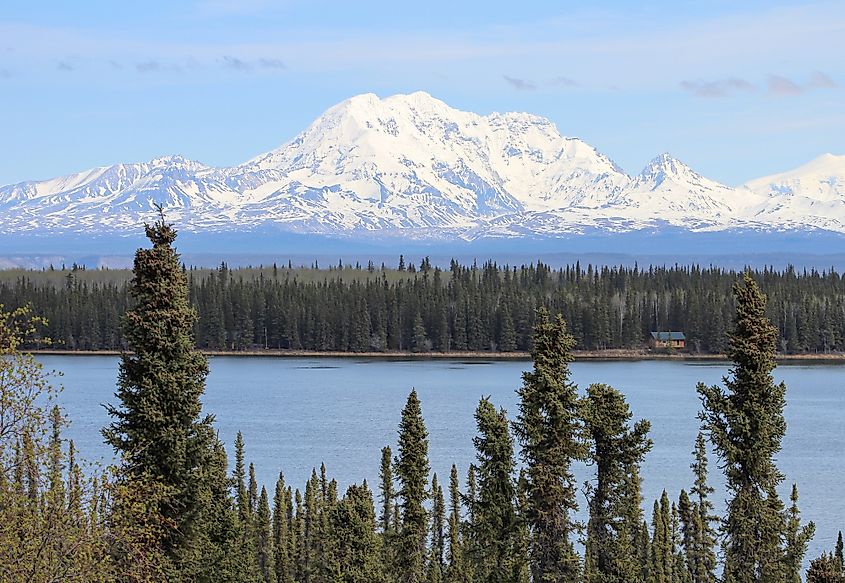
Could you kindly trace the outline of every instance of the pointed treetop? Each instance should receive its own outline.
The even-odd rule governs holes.
[[[154,207],[158,213],[159,217],[152,225],[145,223],[145,232],[148,239],[152,242],[154,246],[170,246],[175,240],[177,235],[172,223],[168,223],[164,211],[164,207],[159,203],[154,203]]]

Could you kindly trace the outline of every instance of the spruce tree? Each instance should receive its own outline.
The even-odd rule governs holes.
[[[728,490],[727,515],[723,522],[725,565],[723,577],[726,583],[759,583],[777,568],[786,552],[783,546],[786,526],[782,516],[782,505],[775,490],[783,478],[775,464],[774,457],[780,449],[786,426],[783,414],[786,386],[774,382],[771,374],[774,368],[777,332],[765,315],[766,299],[753,279],[747,272],[742,281],[735,284],[736,311],[734,330],[730,333],[727,355],[734,365],[723,381],[726,387],[697,385],[703,408],[700,415],[703,425],[722,461]]]
[[[835,548],[834,557],[837,562],[839,566],[840,571],[845,571],[845,557],[843,557],[843,536],[841,531],[839,531]]]
[[[281,583],[292,583],[292,574],[290,568],[290,518],[291,510],[290,490],[285,487],[284,475],[280,472],[276,483],[273,502],[272,522],[273,534],[273,547],[276,582]]]
[[[244,443],[242,434],[239,430],[236,435],[235,444],[235,467],[233,472],[233,476],[236,492],[236,504],[238,512],[238,517],[242,524],[247,524],[250,516],[249,500],[246,483],[246,479]]]
[[[676,504],[672,501],[671,508],[671,542],[672,564],[672,583],[692,583],[692,576],[686,567],[686,558],[684,552],[682,541],[682,533],[680,525],[680,516]]]
[[[573,461],[584,459],[586,448],[580,437],[581,426],[578,413],[578,397],[576,387],[570,380],[569,363],[573,361],[572,353],[575,343],[561,316],[550,322],[546,309],[539,309],[533,340],[534,370],[523,374],[523,385],[518,391],[520,399],[519,413],[514,429],[521,445],[521,457],[527,468],[527,517],[531,534],[530,555],[533,580],[558,583],[574,581],[579,577],[580,561],[573,545],[573,538],[579,529],[572,515],[578,508],[576,483],[570,467]]]
[[[428,450],[428,435],[422,415],[420,403],[416,391],[412,389],[402,413],[399,430],[398,454],[394,468],[400,484],[398,495],[401,500],[401,529],[399,535],[397,566],[398,581],[405,583],[418,583],[423,581],[425,564],[428,515],[424,504],[428,497],[427,489],[429,469]]]
[[[305,515],[303,497],[299,489],[297,488],[294,495],[295,513],[294,511],[293,527],[291,530],[291,550],[292,568],[295,574],[294,581],[301,581],[305,578],[307,554],[305,548]]]
[[[713,515],[714,507],[709,497],[715,490],[708,484],[708,465],[707,450],[704,436],[700,431],[696,438],[693,463],[691,465],[695,479],[691,492],[694,497],[694,509],[697,513],[697,517],[693,521],[695,538],[691,552],[688,556],[692,569],[694,583],[714,583],[716,579],[716,573],[717,559],[716,554],[717,534],[713,525],[719,518]]]
[[[303,536],[301,544],[302,558],[301,556],[302,570],[300,578],[310,581],[319,579],[320,573],[321,551],[321,540],[319,536],[321,505],[322,496],[320,494],[319,480],[315,468],[306,484],[303,506],[304,510],[303,529]]]
[[[638,543],[640,536],[641,514],[639,510],[641,503],[639,487],[639,466],[653,443],[647,436],[650,429],[650,422],[642,420],[629,427],[632,415],[622,393],[609,386],[595,383],[588,388],[582,407],[585,430],[590,446],[590,460],[596,469],[596,481],[588,486],[590,519],[589,517],[586,548],[588,569],[584,581],[599,583],[621,583],[638,581],[641,575]]]
[[[386,446],[381,450],[380,481],[380,489],[381,509],[379,517],[379,522],[382,533],[386,535],[392,530],[393,507],[395,495],[394,488],[394,481],[392,463],[392,452],[390,446]]]
[[[254,521],[256,558],[261,579],[265,583],[273,583],[277,582],[274,555],[274,545],[269,502],[266,488],[262,486]]]
[[[445,546],[446,536],[445,525],[446,519],[445,515],[446,511],[443,491],[437,479],[437,473],[432,476],[431,489],[432,504],[431,515],[430,555],[429,562],[429,581],[440,581],[445,567]]]
[[[381,505],[378,519],[382,538],[381,547],[383,570],[386,575],[392,578],[395,574],[396,558],[398,554],[397,549],[398,544],[395,497],[392,452],[388,445],[381,449],[380,480],[380,499]]]
[[[122,472],[128,481],[151,482],[164,493],[152,511],[166,526],[159,542],[162,550],[177,563],[192,552],[191,547],[209,519],[198,505],[200,484],[196,478],[212,460],[217,443],[210,416],[201,417],[201,399],[208,371],[207,360],[196,350],[193,336],[196,314],[188,302],[187,280],[173,245],[177,234],[161,213],[160,219],[144,228],[153,248],[136,251],[130,290],[135,303],[123,320],[123,334],[132,353],[124,353],[121,358],[116,396],[120,403],[106,407],[114,421],[102,433],[120,458]]]
[[[488,399],[484,398],[479,402],[475,415],[478,433],[474,440],[477,456],[478,494],[473,503],[473,521],[471,525],[475,580],[492,583],[500,583],[518,581],[525,557],[517,555],[520,529],[516,508],[516,486],[514,475],[515,462],[509,424],[504,409],[497,411]]]
[[[376,583],[384,580],[376,531],[376,519],[372,494],[364,481],[363,485],[353,485],[348,488],[344,497],[329,510],[329,528],[332,534],[329,542],[333,565],[331,577],[324,580],[328,583]]]
[[[824,553],[819,557],[812,560],[806,576],[806,583],[845,583],[845,575],[840,567],[838,560],[832,554]]]
[[[696,543],[698,539],[699,519],[695,506],[686,491],[682,489],[680,494],[677,508],[681,531],[680,543],[685,562],[684,568],[693,582],[696,571],[697,563],[697,550]]]
[[[650,548],[650,583],[672,583],[674,559],[672,549],[672,533],[670,504],[666,491],[664,490],[659,501],[654,501],[652,520],[652,540]]]
[[[462,497],[467,510],[467,520],[464,522],[462,532],[464,544],[463,552],[465,557],[464,566],[464,575],[468,581],[475,581],[474,562],[473,557],[479,552],[475,545],[473,534],[473,526],[477,520],[477,508],[478,494],[477,469],[475,464],[470,464],[467,473],[466,484],[466,495]]]
[[[807,550],[807,546],[815,531],[815,525],[811,522],[802,527],[798,505],[798,492],[797,485],[793,484],[790,497],[791,504],[787,512],[785,546],[785,551],[782,569],[785,583],[801,583],[801,573],[802,563]]]
[[[465,570],[464,559],[463,538],[462,534],[463,526],[461,512],[462,502],[457,467],[453,464],[450,471],[449,495],[450,499],[447,533],[448,547],[448,561],[445,580],[451,583],[459,583],[468,581]]]

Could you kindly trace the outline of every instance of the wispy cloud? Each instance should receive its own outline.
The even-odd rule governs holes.
[[[159,61],[150,60],[143,62],[135,64],[136,71],[143,73],[153,72],[157,72],[162,70],[162,65]]]
[[[225,55],[219,60],[219,64],[225,69],[243,72],[248,72],[254,69],[262,69],[272,71],[279,71],[287,69],[286,65],[281,59],[264,57],[253,59],[248,59],[237,57],[230,55]]]
[[[66,60],[63,60],[58,62],[56,67],[58,71],[62,71],[69,72],[75,69],[74,65],[70,62]]]
[[[828,74],[816,70],[805,84],[783,75],[769,75],[761,85],[769,95],[780,96],[793,96],[817,89],[825,89],[836,88],[839,86]],[[753,82],[745,79],[732,77],[727,79],[711,81],[683,81],[679,84],[682,89],[698,97],[711,98],[717,98],[726,97],[738,93],[755,91],[759,86]]]
[[[559,87],[577,87],[579,84],[574,80],[568,77],[562,76],[558,76],[551,81],[551,85]]]
[[[223,67],[224,68],[237,71],[248,71],[252,69],[252,64],[241,59],[230,55],[225,55],[221,58],[220,62]]]
[[[283,70],[287,68],[285,63],[281,60],[276,58],[261,58],[256,62],[259,66],[266,69],[277,70]]]
[[[716,98],[725,97],[738,92],[748,92],[756,90],[754,84],[747,80],[733,77],[725,79],[712,81],[682,81],[679,86],[684,90],[698,97],[711,98]]]
[[[12,77],[12,72],[8,69],[4,68],[0,68],[0,79],[8,79]]]
[[[532,91],[536,89],[536,84],[526,79],[512,77],[507,75],[503,75],[503,78],[507,84],[508,84],[513,88],[519,91]]]
[[[150,59],[139,62],[134,65],[135,70],[140,73],[183,73],[183,68],[181,65],[160,60],[154,59]]]
[[[791,79],[777,75],[770,75],[767,80],[768,92],[773,95],[786,96],[797,95],[803,93],[804,89]]]
[[[812,75],[809,84],[810,87],[817,88],[835,88],[839,86],[831,77],[824,73],[819,71],[815,71]]]

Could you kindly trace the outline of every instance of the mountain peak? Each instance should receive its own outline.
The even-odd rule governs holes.
[[[646,166],[641,173],[642,176],[652,176],[657,174],[678,175],[693,171],[690,167],[667,152],[664,152],[652,159]]]
[[[77,227],[92,232],[108,229],[129,232],[148,219],[154,200],[164,203],[180,226],[192,230],[241,230],[268,227],[303,233],[360,234],[392,233],[410,237],[547,236],[588,229],[616,231],[635,230],[669,224],[683,229],[772,228],[826,228],[845,232],[845,157],[826,154],[795,171],[767,179],[763,195],[757,190],[730,188],[705,178],[667,152],[655,157],[637,176],[629,177],[613,161],[582,140],[563,136],[549,119],[528,113],[513,112],[484,115],[458,110],[424,91],[382,97],[372,93],[356,95],[328,109],[295,138],[276,149],[235,167],[215,169],[178,155],[160,156],[145,163],[108,166],[46,181],[20,183],[0,188],[0,233],[57,232]]]
[[[760,178],[747,182],[744,187],[767,198],[796,197],[804,199],[803,203],[815,208],[813,212],[830,214],[840,212],[829,205],[845,206],[845,155],[837,155],[826,153],[792,170]]]

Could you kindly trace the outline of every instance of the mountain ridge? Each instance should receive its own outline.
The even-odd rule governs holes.
[[[741,230],[780,231],[821,229],[845,234],[845,157],[826,154],[796,169],[747,182],[735,188],[710,180],[667,153],[656,156],[637,175],[628,175],[612,159],[581,139],[562,135],[552,121],[529,113],[494,113],[483,115],[457,110],[423,92],[380,98],[372,93],[355,96],[328,109],[292,140],[236,166],[215,168],[178,155],[157,157],[147,162],[100,167],[48,180],[23,182],[0,187],[0,234],[131,232],[153,217],[155,204],[161,204],[180,229],[192,232],[237,232],[260,228],[351,237],[404,234],[413,239],[554,237],[597,230],[610,233],[674,227],[694,232]]]

